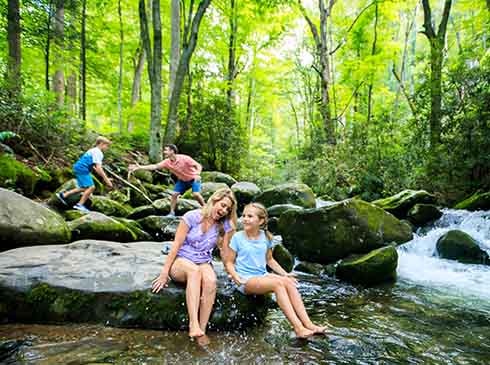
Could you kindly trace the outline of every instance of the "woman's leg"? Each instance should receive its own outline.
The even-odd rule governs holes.
[[[282,280],[286,289],[292,305],[297,315],[305,327],[317,333],[325,332],[326,327],[321,327],[314,324],[312,322],[308,315],[304,305],[304,303],[295,283],[291,280],[289,278],[280,276],[274,274],[270,274],[267,276],[272,276],[277,278],[278,280]]]
[[[245,286],[245,292],[248,294],[265,294],[270,292],[274,292],[279,306],[286,316],[292,325],[297,336],[300,337],[306,337],[312,335],[313,332],[305,327],[300,319],[297,315],[289,297],[288,292],[281,277],[270,275],[266,275],[267,276],[249,278]]]
[[[206,327],[210,317],[213,307],[215,301],[216,293],[216,275],[211,265],[209,264],[201,264],[199,266],[201,273],[201,299],[199,311],[199,319],[200,327],[203,332],[206,332]]]
[[[175,281],[186,283],[186,302],[189,319],[189,337],[198,337],[204,335],[204,334],[199,325],[198,315],[199,309],[199,303],[201,288],[201,272],[199,266],[183,258],[176,258],[170,270],[170,275]]]

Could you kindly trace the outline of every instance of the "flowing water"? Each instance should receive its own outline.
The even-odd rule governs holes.
[[[442,234],[451,229],[461,229],[477,239],[483,249],[490,251],[490,213],[446,210],[442,218],[430,227],[419,230],[412,241],[399,247],[398,281],[394,284],[368,289],[351,286],[333,279],[302,275],[300,286],[308,311],[315,322],[331,325],[327,336],[316,336],[307,340],[297,340],[280,310],[271,310],[265,324],[246,331],[209,333],[211,344],[203,347],[188,339],[185,332],[172,332],[119,329],[90,325],[45,326],[12,324],[0,326],[0,341],[5,341],[0,349],[0,364],[93,364],[97,363],[136,364],[401,364],[490,364],[490,266],[461,264],[453,261],[439,259],[435,255],[435,243]]]

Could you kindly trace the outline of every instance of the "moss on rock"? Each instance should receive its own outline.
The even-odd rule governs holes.
[[[255,201],[262,203],[266,207],[270,207],[277,204],[292,204],[306,208],[314,208],[316,204],[315,196],[311,188],[304,184],[298,183],[288,183],[276,186],[269,189],[265,190],[255,198]]]

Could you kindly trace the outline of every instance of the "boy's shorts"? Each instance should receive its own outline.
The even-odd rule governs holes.
[[[77,173],[75,170],[75,175],[78,187],[81,188],[88,188],[95,185],[92,177],[90,173],[87,174],[83,173],[84,174]]]
[[[177,180],[177,181],[174,187],[174,192],[181,194],[185,193],[188,189],[192,188],[192,192],[200,192],[201,190],[201,184],[200,180],[193,180],[187,181]]]

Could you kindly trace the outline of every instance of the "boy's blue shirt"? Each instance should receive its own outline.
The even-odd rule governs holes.
[[[236,272],[241,278],[246,280],[255,276],[262,276],[267,274],[266,265],[267,264],[266,259],[267,250],[272,247],[272,243],[267,238],[264,232],[261,229],[259,238],[255,240],[252,240],[247,237],[244,231],[240,231],[234,234],[230,243],[230,248],[236,252],[235,267]]]
[[[102,151],[98,147],[94,147],[85,152],[77,161],[73,166],[74,172],[82,174],[87,174],[91,172],[93,165],[97,164],[101,164],[104,157]]]

